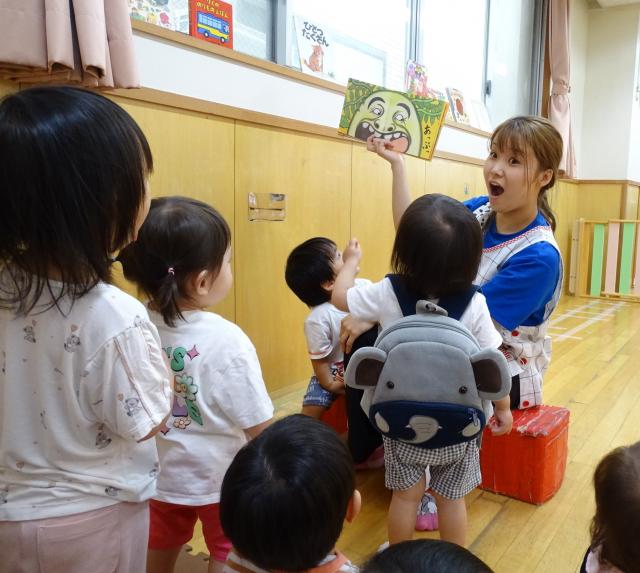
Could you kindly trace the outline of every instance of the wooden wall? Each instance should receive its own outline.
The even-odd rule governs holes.
[[[241,326],[257,347],[268,388],[273,392],[307,379],[311,371],[303,334],[303,322],[308,310],[288,289],[284,281],[284,267],[287,255],[293,247],[309,237],[326,235],[342,247],[351,236],[357,236],[364,248],[360,275],[378,281],[388,270],[394,235],[391,208],[391,172],[387,163],[365,149],[364,145],[333,137],[262,125],[239,119],[229,119],[208,113],[118,96],[111,96],[138,121],[148,138],[154,155],[155,170],[149,183],[153,196],[177,194],[192,196],[216,206],[227,219],[233,234],[234,287],[228,297],[215,310]],[[638,217],[638,186],[625,182],[584,182],[560,181],[550,193],[550,200],[558,220],[557,237],[568,274],[572,223],[578,218]],[[483,194],[485,190],[481,165],[439,158],[429,162],[407,157],[411,193],[415,197],[427,192],[444,193],[462,200]],[[286,197],[286,219],[280,222],[248,220],[248,193],[284,193]],[[0,82],[0,96],[15,90],[14,84]],[[120,280],[123,287],[133,293],[133,287]]]

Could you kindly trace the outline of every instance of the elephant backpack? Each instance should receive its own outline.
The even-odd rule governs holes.
[[[368,413],[371,423],[383,436],[427,449],[444,447],[479,438],[486,423],[482,400],[496,400],[510,394],[511,377],[506,360],[498,349],[481,350],[475,338],[459,320],[476,292],[476,286],[461,294],[440,298],[438,305],[418,298],[406,289],[399,275],[388,275],[405,317],[385,328],[378,336],[374,346],[359,349],[351,356],[345,375],[346,385],[368,391],[370,407]]]

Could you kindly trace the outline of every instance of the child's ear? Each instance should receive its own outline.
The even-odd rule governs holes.
[[[196,295],[201,296],[207,295],[210,289],[211,285],[211,273],[207,270],[201,270],[198,274],[193,276],[190,287],[192,287],[193,291]]]
[[[332,292],[334,288],[335,284],[335,279],[333,279],[329,281],[325,281],[320,285],[325,291],[329,292]]]
[[[353,522],[358,515],[360,511],[361,507],[361,495],[358,489],[355,489],[348,505],[345,520],[349,523]]]

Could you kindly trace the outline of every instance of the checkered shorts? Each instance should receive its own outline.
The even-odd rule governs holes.
[[[337,395],[330,392],[321,386],[316,376],[312,376],[309,383],[306,393],[303,399],[303,406],[313,405],[314,406],[320,406],[327,409],[330,408],[333,402],[337,397]]]
[[[431,449],[425,449],[384,437],[385,465],[385,484],[388,489],[395,490],[406,490],[416,484],[425,474],[425,469],[429,468],[431,475],[430,487],[438,494],[447,499],[459,499],[466,495],[481,483],[481,477],[478,445],[476,440],[446,447]]]

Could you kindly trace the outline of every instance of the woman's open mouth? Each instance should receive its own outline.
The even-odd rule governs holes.
[[[504,191],[503,187],[499,185],[490,183],[489,186],[489,192],[492,197],[496,197],[501,195]]]

